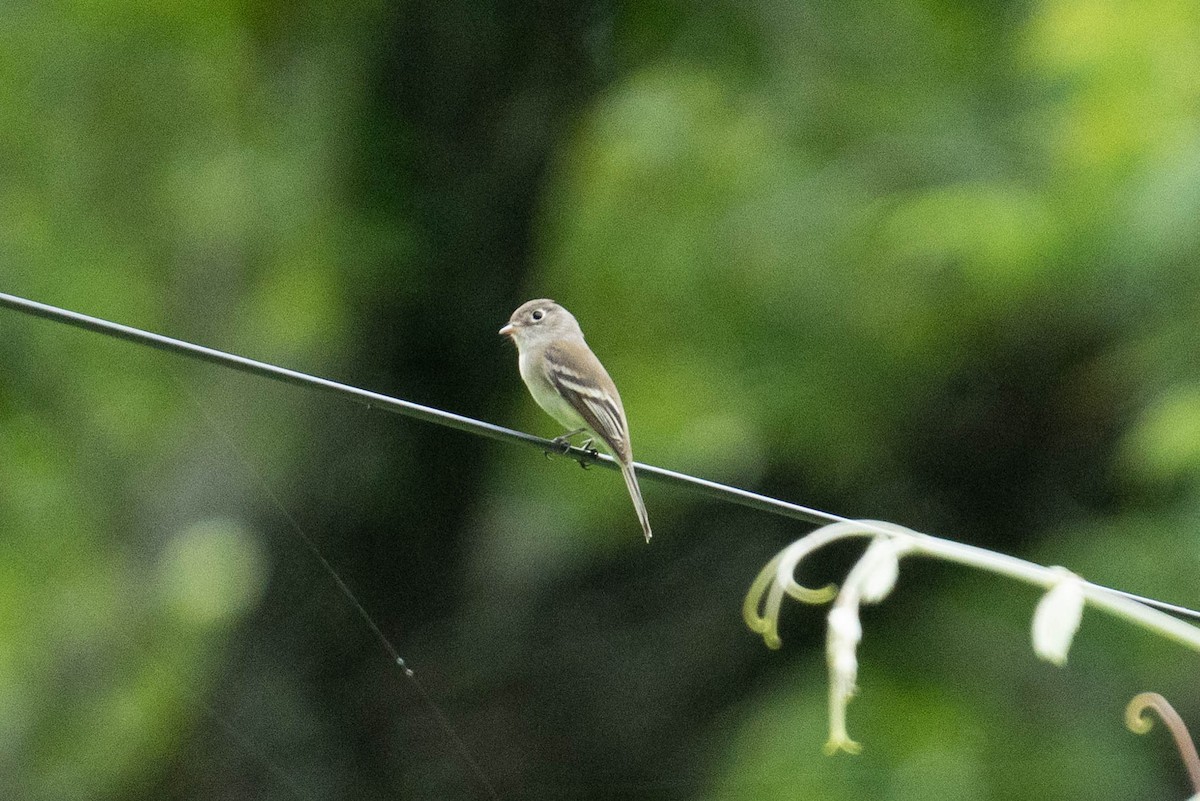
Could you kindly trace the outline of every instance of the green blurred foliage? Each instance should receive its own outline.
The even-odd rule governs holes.
[[[0,12],[0,289],[552,436],[560,432],[527,398],[497,327],[527,297],[553,296],[572,309],[623,392],[637,458],[856,516],[882,518],[1069,568],[1101,583],[1200,607],[1200,372],[1200,8],[1185,0],[1043,0],[1019,5],[947,0],[581,4],[447,2],[163,5],[107,0],[67,5],[15,1]],[[741,597],[758,568],[804,528],[653,485],[644,488],[657,539],[644,548],[619,479],[530,454],[4,313],[0,362],[0,796],[20,799],[487,798],[458,751],[293,530],[305,531],[404,654],[498,792],[505,798],[1183,798],[1182,773],[1159,732],[1139,739],[1121,727],[1123,703],[1142,689],[1163,692],[1195,723],[1194,656],[1089,611],[1065,670],[1036,662],[1027,641],[1036,593],[945,567],[903,562],[897,593],[867,616],[851,733],[866,746],[861,757],[824,757],[826,694],[820,613],[788,611],[782,651],[769,653],[739,622]],[[837,552],[814,565],[835,581],[854,554]]]

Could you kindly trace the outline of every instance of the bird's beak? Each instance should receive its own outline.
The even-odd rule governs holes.
[[[502,336],[507,336],[512,337],[515,331],[515,327],[512,323],[508,323],[499,330],[498,334]]]

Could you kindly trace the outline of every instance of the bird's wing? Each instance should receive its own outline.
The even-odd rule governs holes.
[[[627,462],[631,458],[628,427],[620,397],[612,380],[598,359],[584,343],[564,342],[554,344],[547,348],[543,362],[547,379],[582,417],[595,434],[600,437],[620,461]]]

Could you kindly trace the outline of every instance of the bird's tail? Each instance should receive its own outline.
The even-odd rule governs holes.
[[[647,512],[642,497],[633,465],[629,463],[621,462],[621,471],[640,523],[647,543],[650,541],[652,534]]]

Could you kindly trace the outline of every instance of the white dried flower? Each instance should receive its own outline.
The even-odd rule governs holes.
[[[835,604],[828,616],[827,643],[827,659],[830,675],[830,735],[825,747],[825,752],[831,754],[840,750],[850,753],[858,753],[862,747],[850,738],[846,726],[846,707],[856,691],[857,667],[856,648],[862,637],[862,630],[856,606],[846,603]]]
[[[1059,666],[1065,665],[1074,636],[1080,625],[1085,601],[1083,589],[1084,583],[1080,577],[1061,567],[1053,567],[1056,580],[1037,605],[1032,622],[1032,644],[1037,657]]]
[[[863,571],[858,590],[862,603],[877,603],[883,600],[895,586],[898,577],[899,559],[907,550],[895,536],[879,536],[874,539],[862,557]]]

